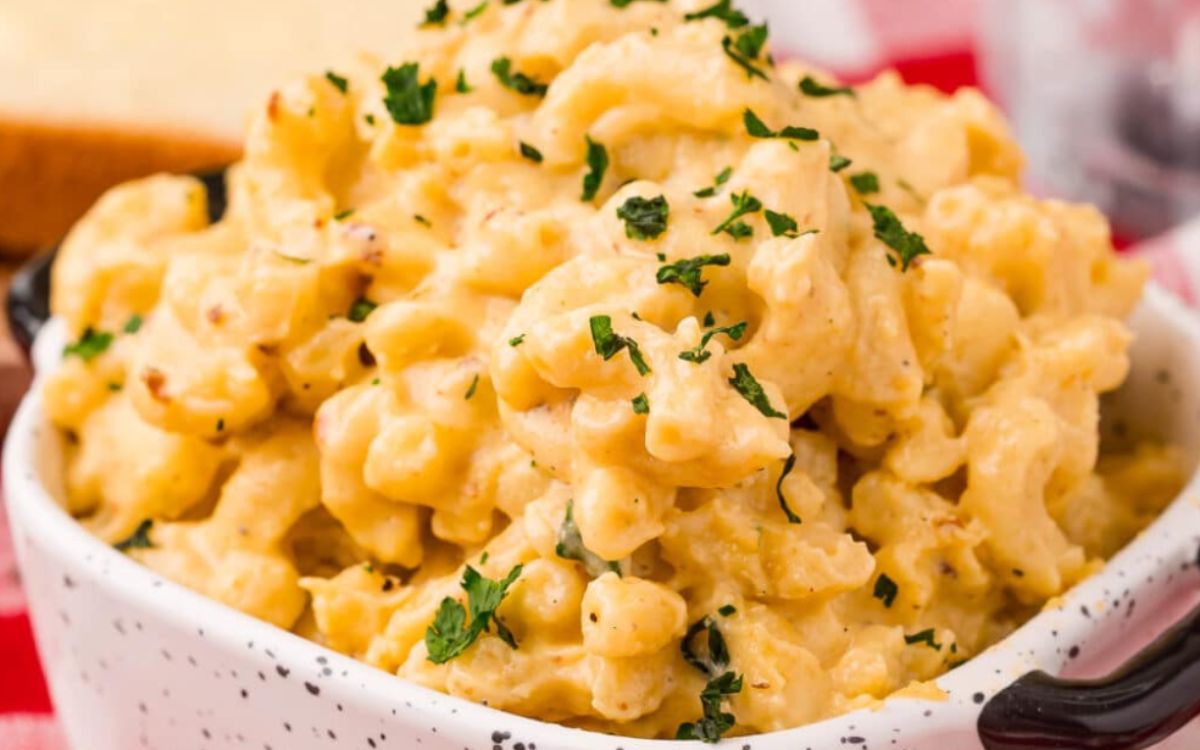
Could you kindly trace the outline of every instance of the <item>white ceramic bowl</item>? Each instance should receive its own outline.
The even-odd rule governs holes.
[[[45,421],[37,384],[22,402],[6,442],[3,469],[8,509],[42,659],[66,734],[77,750],[177,749],[325,750],[332,747],[527,750],[648,750],[682,746],[677,742],[632,740],[561,727],[508,714],[418,687],[228,608],[166,580],[88,535],[56,503],[61,482],[59,436]],[[1022,674],[1037,668],[1053,674],[1099,672],[1124,658],[1145,637],[1141,632],[1184,612],[1197,588],[1196,558],[1200,539],[1200,483],[1194,479],[1179,499],[1104,569],[1064,596],[1002,642],[936,681],[948,696],[943,702],[894,698],[877,710],[864,710],[789,731],[728,740],[725,745],[756,750],[799,750],[831,747],[960,750],[982,747],[975,727],[982,703]],[[1200,324],[1174,299],[1153,287],[1131,321],[1137,335],[1128,385],[1105,402],[1105,422],[1130,435],[1150,434],[1182,444],[1193,462],[1200,451]],[[34,359],[39,373],[56,367],[62,343],[61,327],[50,324],[38,338]]]

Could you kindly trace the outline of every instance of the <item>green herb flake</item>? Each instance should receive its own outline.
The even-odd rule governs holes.
[[[432,223],[429,219],[424,216],[420,214],[413,214],[413,220],[418,223],[428,228],[432,228]]]
[[[856,97],[856,92],[850,87],[830,87],[822,84],[809,75],[806,75],[799,83],[799,90],[805,95],[810,97],[819,98],[841,95]]]
[[[737,35],[733,43],[734,48],[748,59],[756,60],[762,52],[768,37],[768,28],[766,23],[752,26]]]
[[[644,392],[632,399],[632,409],[635,414],[644,415],[649,413],[649,404],[647,395]]]
[[[712,327],[715,323],[715,319],[713,314],[711,311],[707,311],[703,319],[703,326],[707,328]]]
[[[802,524],[802,518],[791,509],[789,504],[783,491],[783,483],[785,479],[791,472],[794,468],[796,460],[794,452],[786,460],[776,484],[776,492],[779,504],[790,524]]]
[[[126,334],[132,335],[137,333],[142,327],[144,320],[140,314],[135,313],[131,315],[124,325],[122,330]]]
[[[699,297],[709,282],[702,278],[702,267],[707,266],[729,266],[731,261],[729,254],[718,254],[716,255],[703,255],[677,261],[662,266],[657,270],[656,279],[659,284],[675,283],[684,286],[692,292],[694,296]]]
[[[644,376],[651,372],[651,368],[645,361],[637,342],[631,338],[622,336],[613,332],[611,317],[606,315],[591,316],[589,321],[590,329],[596,353],[602,356],[606,362],[622,350],[627,349],[631,360],[640,375]]]
[[[548,85],[539,82],[521,72],[513,72],[511,59],[505,56],[492,61],[491,70],[502,85],[522,95],[544,97],[548,89]]]
[[[606,148],[601,144],[593,141],[590,137],[585,135],[586,149],[585,161],[590,169],[583,179],[583,188],[580,200],[589,201],[594,199],[602,183],[609,164],[609,160]]]
[[[726,604],[718,609],[718,614],[723,617],[727,617],[731,616],[737,612],[737,610],[735,606],[731,604]]]
[[[881,601],[886,608],[891,608],[899,592],[898,585],[890,577],[882,572],[875,583],[873,591],[873,597]]]
[[[854,189],[861,195],[865,195],[879,193],[880,187],[878,177],[874,172],[867,171],[849,176],[849,181]]]
[[[450,10],[447,0],[437,0],[434,5],[424,11],[425,17],[421,25],[422,26],[444,25]]]
[[[848,167],[853,163],[851,159],[836,153],[832,153],[830,156],[829,167],[832,172],[837,173]]]
[[[155,547],[150,537],[150,532],[154,524],[153,519],[145,519],[139,523],[134,532],[126,538],[113,544],[113,547],[117,550],[123,552],[133,549],[147,549]]]
[[[479,564],[482,565],[486,564],[490,556],[488,551],[485,550],[480,557]]]
[[[728,380],[729,384],[764,416],[771,418],[787,419],[787,415],[774,409],[760,383],[754,377],[746,364],[740,363],[733,365],[734,376]]]
[[[764,213],[765,217],[773,235],[777,237],[782,236],[790,238],[794,238],[799,236],[798,225],[795,219],[789,215],[784,213],[778,213],[767,209]]]
[[[377,377],[376,377],[371,380],[370,384],[373,386],[377,386],[381,384],[381,379]]]
[[[557,556],[564,559],[580,562],[591,577],[596,578],[608,572],[613,572],[620,576],[621,572],[620,566],[617,562],[605,560],[591,551],[584,545],[581,534],[573,517],[573,500],[569,500],[567,504],[564,519],[559,528],[557,542],[555,550]]]
[[[655,239],[667,229],[669,210],[668,202],[662,194],[651,199],[635,196],[630,197],[616,210],[617,216],[625,222],[625,233],[628,238],[642,240]]]
[[[488,0],[484,0],[465,12],[461,23],[464,24],[477,17],[483,13],[488,8]]]
[[[745,35],[738,36],[736,40],[728,35],[722,38],[722,48],[727,56],[747,73],[747,78],[759,78],[763,80],[770,80],[763,70],[755,65],[752,60],[740,51],[739,47]]]
[[[326,80],[343,94],[347,93],[349,84],[348,79],[338,74],[331,70],[327,70],[325,73]]]
[[[456,79],[455,90],[457,93],[464,94],[469,93],[474,90],[468,83],[465,76],[465,70],[459,69]]]
[[[467,594],[468,603],[466,608],[454,598],[446,597],[442,600],[433,622],[427,629],[425,636],[429,662],[443,664],[460,655],[475,642],[482,633],[490,631],[490,625],[495,624],[498,637],[513,649],[517,648],[515,637],[496,616],[496,612],[511,586],[521,574],[523,565],[516,565],[503,580],[497,581],[486,578],[469,565],[465,568],[460,585]],[[465,624],[469,609],[470,625]]]
[[[819,131],[811,128],[796,126],[786,126],[779,131],[771,130],[751,109],[746,108],[743,113],[743,123],[749,135],[756,138],[779,138],[813,142],[820,138]]]
[[[750,194],[748,190],[744,190],[743,192],[731,195],[730,199],[733,209],[730,214],[717,227],[712,230],[711,234],[715,235],[725,232],[737,239],[741,239],[752,234],[752,229],[743,222],[737,222],[741,217],[761,211],[763,207],[761,201]],[[740,223],[741,227],[734,230],[735,223]]]
[[[707,351],[706,347],[710,340],[718,334],[727,334],[731,340],[737,341],[741,339],[744,334],[748,324],[744,321],[731,326],[713,328],[704,333],[698,345],[692,349],[679,353],[679,359],[699,364],[710,358],[712,353]]]
[[[83,332],[78,340],[65,346],[63,350],[63,357],[77,356],[87,363],[107,350],[111,344],[114,338],[112,333],[96,330],[89,326]]]
[[[347,318],[353,322],[363,322],[378,306],[378,304],[364,297],[361,296],[354,300],[347,312]]]
[[[676,739],[691,739],[711,743],[717,743],[723,734],[735,725],[735,716],[722,710],[722,702],[727,697],[741,692],[743,685],[742,677],[729,670],[730,656],[727,644],[713,617],[707,616],[690,626],[680,644],[683,660],[710,678],[700,694],[702,717],[694,722],[686,722],[680,725],[676,734]],[[696,653],[693,647],[693,640],[703,631],[707,636],[707,656],[702,656]],[[727,606],[718,611],[723,615],[728,610],[731,615],[734,610]]]
[[[478,374],[475,374],[464,396],[464,400],[469,400],[474,396],[480,379]]]
[[[943,645],[935,640],[935,632],[933,628],[929,628],[913,634],[904,636],[905,643],[909,645],[922,644],[940,651]]]
[[[733,171],[732,167],[726,166],[715,178],[713,185],[694,192],[693,195],[698,198],[705,198],[712,197],[716,194],[717,190],[727,182],[732,175]]]
[[[387,92],[383,101],[394,122],[403,125],[421,125],[432,120],[437,89],[437,81],[431,78],[423,84],[419,83],[419,63],[407,63],[397,67],[388,67],[381,78]]]
[[[354,209],[345,209],[334,214],[333,219],[340,222],[348,218],[354,214]]]
[[[626,8],[636,0],[610,0],[610,4],[614,7],[619,8]],[[663,3],[667,2],[667,0],[651,0],[653,1]]]
[[[364,121],[369,125],[375,125],[376,121],[374,114],[369,113],[364,116]]]
[[[896,215],[887,206],[866,204],[873,220],[874,235],[896,253],[888,255],[888,264],[894,267],[899,266],[903,273],[918,256],[932,254],[922,236],[907,230]]]
[[[123,390],[123,384],[115,382],[108,382],[107,385],[107,389],[111,392],[119,392]]]
[[[749,24],[749,20],[746,15],[733,6],[732,0],[720,0],[713,5],[699,11],[685,14],[685,21],[694,21],[709,18],[714,18],[723,21],[728,28],[733,29],[740,28]]]
[[[542,163],[544,158],[542,154],[538,149],[523,141],[519,141],[519,149],[520,155],[534,163]]]

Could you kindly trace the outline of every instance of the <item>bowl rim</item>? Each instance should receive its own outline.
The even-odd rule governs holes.
[[[42,545],[62,565],[185,632],[202,623],[205,638],[234,652],[250,641],[271,644],[282,660],[311,664],[318,655],[349,676],[329,686],[335,696],[383,716],[398,703],[409,704],[419,715],[440,725],[503,727],[550,748],[610,749],[615,738],[627,750],[660,750],[667,747],[705,746],[676,740],[638,739],[579,729],[503,711],[429,689],[243,613],[174,582],[141,565],[92,536],[59,505],[38,475],[42,468],[42,430],[51,429],[44,416],[39,384],[60,358],[64,330],[60,321],[52,321],[39,335],[34,348],[35,380],[16,411],[3,447],[3,490],[20,565],[25,566],[23,547],[34,539],[55,539],[55,545]],[[1011,633],[962,665],[931,681],[946,695],[939,701],[920,694],[896,694],[873,705],[799,727],[729,738],[731,744],[753,740],[757,750],[794,749],[796,741],[824,744],[844,739],[849,728],[858,734],[891,732],[904,725],[907,739],[954,730],[975,736],[975,723],[984,700],[1030,670],[1041,669],[1056,673],[1075,658],[1064,645],[1086,643],[1108,619],[1108,611],[1081,618],[1079,609],[1108,598],[1110,584],[1118,577],[1137,594],[1138,581],[1153,581],[1157,573],[1197,562],[1200,545],[1200,466],[1177,497],[1151,524],[1117,553],[1101,569],[1062,594]],[[1175,340],[1200,349],[1200,317],[1151,282],[1140,304],[1147,323],[1164,327]],[[95,561],[103,559],[106,575],[95,573]],[[1189,386],[1200,390],[1200,380]],[[920,717],[919,727],[909,726]]]

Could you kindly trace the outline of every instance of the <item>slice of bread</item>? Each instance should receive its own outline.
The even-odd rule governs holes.
[[[362,0],[350,4],[316,0],[180,0],[158,3],[141,0],[73,0],[69,3],[40,0],[0,0],[0,145],[0,258],[20,256],[55,241],[105,188],[120,181],[158,171],[187,171],[220,165],[236,159],[246,111],[266,100],[272,88],[299,74],[337,66],[361,50],[389,60],[402,53],[431,0]],[[451,3],[458,9],[469,1]]]

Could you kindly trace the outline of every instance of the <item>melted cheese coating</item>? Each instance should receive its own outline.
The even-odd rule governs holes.
[[[159,176],[113,189],[70,234],[54,272],[53,309],[75,329],[113,332],[114,342],[96,358],[69,357],[44,385],[50,417],[70,435],[69,506],[96,534],[115,543],[150,518],[152,547],[129,550],[144,563],[215,598],[426,686],[525,715],[628,735],[666,738],[700,715],[705,675],[681,654],[689,624],[713,617],[744,687],[724,702],[741,734],[789,728],[869,704],[939,674],[1004,636],[1047,600],[1081,580],[1145,524],[1181,484],[1175,451],[1150,445],[1099,460],[1098,397],[1124,380],[1130,334],[1121,320],[1138,298],[1147,270],[1114,255],[1105,221],[1093,208],[1031,198],[1018,187],[1021,156],[998,113],[973,90],[946,96],[886,74],[848,94],[808,97],[797,86],[805,75],[834,83],[801,63],[757,61],[769,80],[751,76],[722,49],[721,19],[683,20],[702,3],[553,0],[492,7],[467,20],[458,9],[390,63],[419,62],[419,82],[438,81],[432,121],[397,125],[384,104],[383,63],[366,59],[346,71],[345,92],[320,73],[278,90],[252,120],[244,161],[231,171],[228,215],[207,227],[203,189],[193,178]],[[458,582],[467,563],[494,579],[525,565],[496,615],[516,637],[516,650],[490,632],[446,664],[429,661],[424,635],[444,597],[465,598]],[[905,270],[876,234],[865,202],[888,207],[932,249]],[[663,196],[669,208],[665,232],[639,240],[617,213],[631,199]],[[750,236],[714,232],[744,190],[801,230],[776,236],[761,210],[742,216]],[[724,253],[729,263],[700,267],[702,289],[658,281],[664,264]],[[749,108],[773,130],[792,125],[819,130],[817,140],[751,137],[742,119]],[[645,359],[643,374],[628,349],[604,359],[591,328],[599,315]],[[568,505],[583,548],[620,573],[558,555]],[[604,147],[609,163],[594,199],[582,200],[589,140]],[[544,97],[506,88],[490,68],[498,57],[548,89]],[[702,362],[679,358],[713,328],[746,322],[744,336],[712,335]],[[738,367],[763,388],[758,405],[733,385]],[[862,196],[850,177],[875,173],[880,189]],[[854,163],[833,172],[835,153]]]

